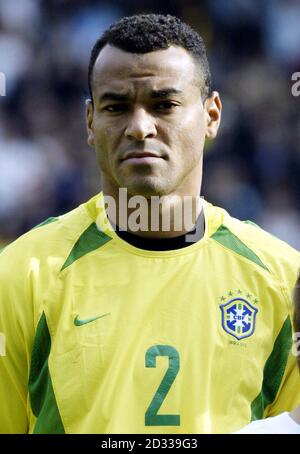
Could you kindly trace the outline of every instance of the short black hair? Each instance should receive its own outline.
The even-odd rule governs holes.
[[[97,57],[104,46],[108,44],[128,52],[141,54],[159,50],[167,49],[172,45],[180,46],[190,52],[195,59],[199,64],[201,71],[201,92],[204,99],[211,95],[211,76],[206,53],[206,48],[202,38],[199,34],[188,25],[176,17],[170,15],[152,14],[142,14],[125,17],[111,25],[96,42],[91,52],[88,70],[88,85],[91,98],[93,100],[92,91],[92,76],[93,70]]]

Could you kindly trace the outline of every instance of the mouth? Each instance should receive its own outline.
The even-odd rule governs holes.
[[[142,151],[135,151],[137,152],[132,152],[128,153],[125,157],[121,159],[121,162],[124,162],[132,164],[148,164],[158,162],[158,160],[164,159],[164,158],[156,153],[152,152]]]

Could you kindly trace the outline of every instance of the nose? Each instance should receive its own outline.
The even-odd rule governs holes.
[[[154,138],[157,133],[156,126],[153,118],[147,113],[145,109],[139,108],[132,113],[125,131],[125,136],[129,139],[133,140],[142,141],[148,138]]]

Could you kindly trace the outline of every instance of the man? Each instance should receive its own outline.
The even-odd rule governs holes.
[[[211,89],[210,75],[203,41],[197,33],[177,18],[159,15],[142,15],[122,19],[105,32],[92,51],[89,69],[91,99],[87,103],[88,144],[95,149],[101,173],[102,192],[70,213],[51,220],[21,237],[0,255],[0,331],[6,335],[6,356],[0,358],[1,432],[17,433],[208,433],[231,432],[251,421],[295,407],[300,401],[300,386],[294,387],[298,376],[290,355],[292,305],[289,293],[295,281],[300,260],[299,253],[257,227],[233,219],[224,211],[199,198],[202,175],[202,160],[204,141],[215,137],[220,123],[221,105],[219,94]]]
[[[255,421],[238,431],[237,434],[300,434],[300,405],[291,412],[285,412],[277,416],[268,418],[264,420]],[[300,273],[294,291],[294,328],[295,332],[294,335],[295,343],[294,345],[295,349],[294,353],[297,358],[298,366],[300,372],[300,353],[299,349],[300,323]]]

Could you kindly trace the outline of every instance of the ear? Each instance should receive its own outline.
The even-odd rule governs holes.
[[[206,138],[210,139],[214,139],[216,137],[219,127],[221,119],[222,105],[218,92],[213,91],[210,97],[206,99],[204,104],[204,108],[206,112]]]
[[[94,107],[91,99],[87,99],[86,102],[86,119],[87,137],[87,141],[89,146],[93,148],[94,148],[95,145],[94,140],[94,134],[93,121]]]

